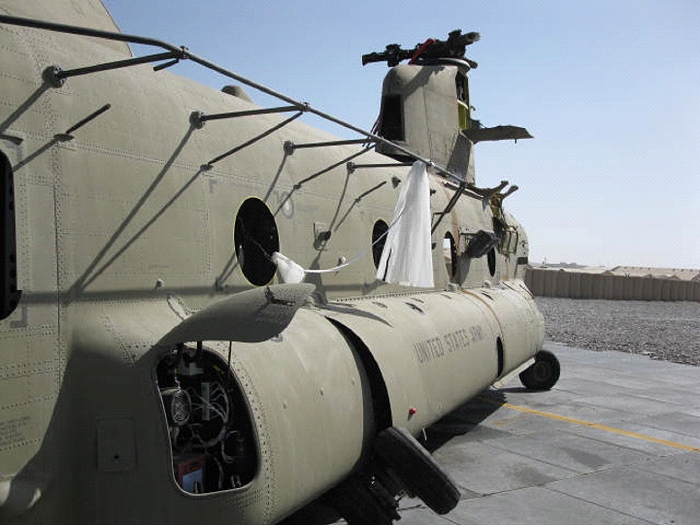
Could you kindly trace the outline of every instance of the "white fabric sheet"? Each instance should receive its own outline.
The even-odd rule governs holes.
[[[431,244],[431,226],[430,193],[426,164],[417,160],[413,165],[401,189],[378,268],[376,277],[390,283],[419,287],[434,287]]]

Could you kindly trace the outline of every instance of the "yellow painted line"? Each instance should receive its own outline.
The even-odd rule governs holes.
[[[646,435],[628,431],[600,424],[563,416],[556,414],[532,409],[508,403],[501,403],[481,397],[479,399],[493,405],[500,406],[530,414],[588,427],[629,437],[659,444],[687,451],[700,452],[700,448],[691,446]]]

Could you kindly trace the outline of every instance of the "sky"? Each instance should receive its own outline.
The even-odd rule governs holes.
[[[521,188],[504,203],[527,230],[530,243],[530,262],[573,262],[589,265],[700,268],[700,36],[700,3],[696,0],[441,0],[435,1],[189,0],[102,0],[123,32],[187,46],[192,52],[237,73],[365,129],[370,129],[378,116],[382,80],[388,69],[384,63],[362,66],[360,56],[395,42],[408,49],[429,38],[445,39],[451,30],[478,31],[482,39],[468,48],[467,56],[480,64],[470,72],[470,101],[477,111],[472,115],[487,126],[510,124],[525,127],[536,139],[477,144],[475,153],[477,185],[493,186],[506,179]],[[218,88],[230,81],[185,63],[172,70]],[[358,138],[347,130],[304,116],[305,121],[345,138]],[[257,103],[271,107],[280,103],[248,90]]]

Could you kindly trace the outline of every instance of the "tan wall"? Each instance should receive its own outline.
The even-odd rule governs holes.
[[[700,282],[658,278],[642,277],[632,277],[604,274],[578,273],[562,270],[556,270],[533,268],[528,268],[525,278],[525,282],[535,296],[561,297],[588,299],[635,300],[658,301],[691,301],[700,302]]]

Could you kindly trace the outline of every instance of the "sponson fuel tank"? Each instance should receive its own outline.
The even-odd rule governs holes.
[[[399,297],[380,297],[345,302],[352,308],[330,312],[328,317],[357,336],[376,361],[387,389],[393,424],[404,427],[416,433],[528,360],[540,349],[544,336],[544,322],[529,292],[522,281],[512,280],[493,287],[464,290],[407,294]]]

